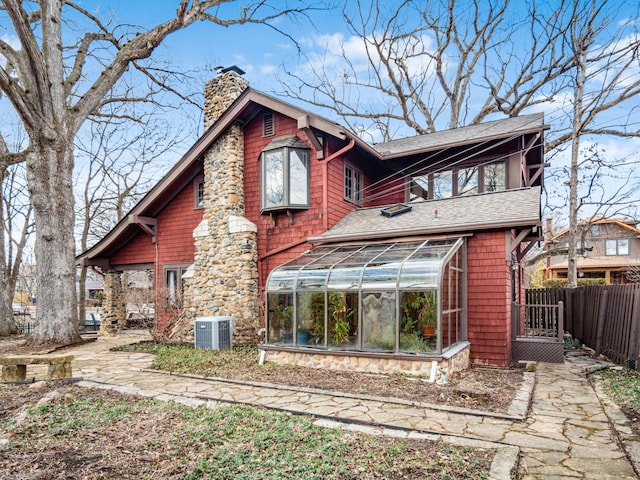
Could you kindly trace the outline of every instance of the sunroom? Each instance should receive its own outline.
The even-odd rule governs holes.
[[[268,278],[266,296],[266,345],[281,349],[338,355],[374,356],[378,358],[413,359],[420,355],[423,361],[441,358],[460,350],[466,343],[465,306],[465,238],[337,246],[320,246],[273,270]]]

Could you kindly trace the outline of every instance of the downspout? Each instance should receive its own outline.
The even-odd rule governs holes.
[[[328,211],[329,194],[328,193],[328,163],[341,156],[352,149],[355,144],[355,139],[352,138],[346,146],[330,155],[322,161],[323,165],[323,169],[322,173],[323,177],[323,223],[324,231],[328,230],[329,226]]]

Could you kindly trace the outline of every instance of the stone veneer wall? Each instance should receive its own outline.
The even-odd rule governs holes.
[[[193,339],[193,321],[196,317],[211,316],[230,316],[235,319],[236,329],[233,341],[235,345],[258,343],[257,330],[259,319],[258,259],[257,250],[257,226],[245,218],[244,193],[244,144],[243,131],[239,125],[233,124],[204,155],[204,209],[203,220],[194,231],[195,253],[194,265],[183,278],[184,284],[184,317],[180,323],[181,337]],[[232,71],[221,74],[205,86],[205,128],[210,127],[249,84],[237,73]]]
[[[379,374],[400,373],[418,376],[430,376],[431,372],[433,359],[414,360],[401,358],[383,357],[350,356],[347,351],[342,355],[326,354],[322,352],[308,352],[277,350],[268,350],[265,359],[278,363],[306,367],[327,369],[339,371],[355,371]],[[445,369],[449,373],[465,370],[470,366],[470,349],[467,345],[449,358],[442,358],[436,363],[441,369]]]
[[[104,296],[101,311],[101,317],[100,334],[116,334],[126,324],[126,303],[125,292],[122,286],[122,280],[120,272],[111,270],[106,273],[104,279]]]

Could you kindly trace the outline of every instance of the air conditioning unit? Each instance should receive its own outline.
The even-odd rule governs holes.
[[[235,328],[235,322],[232,317],[224,316],[212,316],[210,317],[199,317],[195,319],[194,328],[194,340],[196,349],[232,349],[232,335]]]

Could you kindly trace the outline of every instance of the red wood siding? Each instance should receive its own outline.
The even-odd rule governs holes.
[[[194,209],[194,190],[193,183],[189,182],[171,202],[165,206],[157,217],[158,255],[160,267],[166,263],[178,263],[193,262],[194,256],[194,243],[192,232],[202,219],[203,209]],[[112,265],[123,266],[144,263],[154,263],[156,257],[155,246],[152,242],[150,235],[140,230],[130,242],[109,258]]]
[[[110,264],[115,266],[148,263],[155,263],[155,248],[150,235],[140,229],[131,240],[122,248],[110,257]]]
[[[471,359],[473,363],[494,365],[508,367],[511,360],[510,286],[511,282],[509,266],[505,259],[505,231],[481,232],[468,239],[467,277],[468,339],[471,344]]]
[[[258,226],[258,254],[261,259],[259,267],[260,275],[260,287],[262,292],[269,272],[273,269],[312,247],[304,241],[310,236],[319,235],[339,221],[347,212],[358,207],[343,199],[343,158],[336,158],[328,163],[324,160],[318,160],[305,134],[297,128],[297,121],[274,112],[275,128],[275,135],[271,137],[262,137],[262,116],[258,116],[244,128],[245,180],[245,211],[247,218]],[[290,218],[285,211],[260,215],[260,154],[273,138],[294,133],[310,145],[310,208],[291,212]],[[338,144],[332,139],[327,139],[327,149],[330,153],[339,150],[344,144]],[[327,195],[328,203],[324,204],[324,171],[325,167],[328,187]]]

